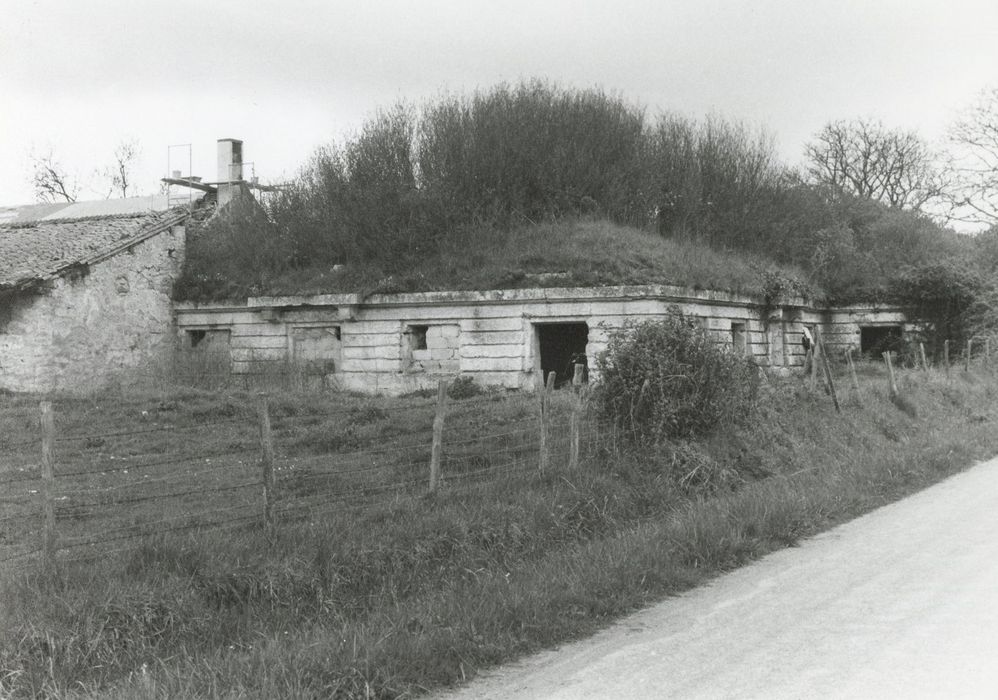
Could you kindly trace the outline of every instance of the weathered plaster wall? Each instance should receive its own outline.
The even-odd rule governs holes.
[[[782,367],[802,362],[804,356],[785,358],[783,336],[790,326],[779,311],[774,318],[765,318],[758,301],[724,294],[665,287],[621,287],[589,289],[548,289],[414,294],[373,296],[362,300],[354,295],[330,295],[301,298],[257,298],[240,305],[178,306],[177,322],[183,348],[191,331],[226,328],[230,330],[232,371],[250,382],[294,365],[293,339],[302,325],[335,327],[339,335],[342,359],[326,379],[326,385],[367,392],[402,393],[432,386],[441,374],[472,374],[479,383],[512,387],[532,386],[540,362],[536,324],[581,321],[588,325],[588,341],[585,350],[592,368],[596,355],[604,349],[613,330],[630,323],[665,315],[674,306],[699,319],[718,342],[736,347],[760,365]],[[425,332],[426,348],[414,348],[412,327]]]
[[[173,283],[182,263],[184,247],[184,227],[173,227],[87,269],[53,280],[45,289],[20,294],[9,307],[0,329],[0,388],[15,391],[57,391],[82,392],[129,379],[129,373],[167,363],[172,359],[174,338],[172,305],[170,297]]]
[[[231,331],[231,368],[250,385],[256,378],[287,370],[296,363],[295,340],[304,328],[335,329],[337,361],[325,365],[324,385],[351,390],[397,394],[433,386],[441,375],[470,375],[483,384],[515,388],[532,387],[540,364],[537,324],[584,321],[589,328],[585,350],[591,369],[615,328],[662,316],[675,307],[700,320],[715,340],[749,356],[759,365],[780,373],[803,365],[804,353],[800,339],[803,326],[821,326],[829,352],[839,352],[850,344],[858,347],[860,324],[898,324],[904,321],[901,312],[867,307],[832,311],[810,309],[801,302],[770,309],[759,300],[716,292],[650,286],[583,289],[547,289],[378,295],[362,299],[355,295],[327,295],[308,297],[250,298],[243,304],[201,306],[180,304],[177,309],[178,332],[185,337],[197,330],[224,329]],[[424,340],[414,341],[413,328]]]

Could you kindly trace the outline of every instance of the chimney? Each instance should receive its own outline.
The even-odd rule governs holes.
[[[243,185],[242,162],[242,141],[237,139],[219,139],[217,143],[218,165],[218,206],[221,207],[240,195]]]

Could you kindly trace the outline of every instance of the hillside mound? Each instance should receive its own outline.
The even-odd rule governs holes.
[[[337,265],[289,264],[278,274],[271,267],[253,263],[247,255],[260,255],[258,246],[233,245],[226,225],[209,226],[191,236],[187,264],[175,290],[178,301],[223,301],[259,295],[301,295],[325,293],[375,293],[662,284],[766,296],[781,291],[812,298],[823,296],[820,290],[808,285],[804,272],[746,252],[718,251],[701,242],[667,238],[640,229],[603,220],[576,219],[525,225],[505,230],[486,226],[460,228],[441,237],[433,251],[414,259],[399,259],[388,252],[380,259]]]

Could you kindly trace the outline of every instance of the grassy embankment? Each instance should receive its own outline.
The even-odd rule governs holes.
[[[256,529],[155,538],[138,549],[95,564],[67,564],[51,579],[34,572],[5,575],[0,592],[0,661],[2,694],[122,697],[399,697],[463,680],[479,669],[594,630],[619,615],[678,591],[934,482],[998,450],[995,379],[985,371],[902,375],[903,404],[890,403],[880,369],[864,368],[858,396],[840,381],[841,415],[821,392],[808,392],[799,379],[767,383],[756,412],[742,425],[719,431],[711,440],[641,457],[592,454],[581,473],[553,473],[428,497],[398,497],[362,508],[333,509],[323,517],[283,526],[271,543]],[[697,466],[697,475],[724,475],[724,479],[686,480]]]
[[[407,262],[405,271],[393,273],[377,261],[351,263],[336,271],[329,266],[307,266],[276,273],[260,272],[225,255],[226,245],[220,245],[217,238],[235,234],[223,228],[192,241],[187,267],[176,288],[176,298],[191,301],[239,299],[258,294],[383,293],[443,290],[478,290],[555,287],[661,284],[761,295],[765,295],[771,275],[796,282],[799,288],[819,297],[824,293],[815,285],[806,283],[807,276],[801,269],[774,263],[771,259],[745,252],[724,252],[698,241],[669,239],[647,231],[602,220],[570,219],[503,230],[484,226],[449,233],[432,254]],[[561,273],[544,277],[543,273]]]

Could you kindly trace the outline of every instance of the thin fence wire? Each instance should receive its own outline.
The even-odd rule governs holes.
[[[60,443],[79,441],[92,441],[123,437],[131,437],[166,432],[173,434],[185,431],[195,431],[212,429],[222,425],[245,424],[250,415],[248,412],[247,416],[202,422],[189,425],[167,425],[127,431],[101,433],[68,435],[56,437],[55,442]]]
[[[250,487],[261,487],[261,482],[255,481],[253,482],[214,488],[207,488],[201,487],[180,492],[143,496],[127,499],[121,499],[102,502],[87,502],[61,507],[56,507],[57,516],[61,514],[75,512],[75,509],[84,509],[80,512],[86,512],[86,508],[104,508],[156,501],[162,501],[194,495],[208,495],[233,491]]]
[[[213,532],[229,530],[259,521],[255,514],[216,523],[200,523],[182,526],[136,536],[132,538],[123,538],[118,541],[126,541],[176,532],[195,530],[199,528],[209,529]],[[108,549],[103,547],[95,547],[93,551],[82,553],[75,553],[66,559],[75,562],[84,562],[100,558],[105,559],[119,555],[132,553],[136,552],[136,545]],[[41,549],[34,552],[39,553]]]
[[[182,520],[195,520],[200,516],[216,516],[222,514],[250,508],[259,509],[258,504],[242,504],[237,506],[180,514],[175,516],[133,526],[113,529],[103,532],[100,538],[95,539],[91,538],[67,539],[62,547],[67,549],[116,541],[139,538],[155,535],[185,527],[196,527],[206,522],[195,522],[182,526],[159,528],[159,526],[166,525]],[[258,512],[245,517],[259,519]],[[216,521],[220,523],[230,522],[234,519]],[[239,516],[240,521],[245,516]]]
[[[77,497],[92,494],[104,494],[133,488],[146,487],[153,485],[167,485],[174,484],[179,485],[189,483],[191,477],[197,475],[189,471],[178,471],[166,474],[160,477],[150,478],[145,473],[142,480],[131,481],[115,484],[90,488],[78,488],[67,493]],[[64,491],[61,495],[68,495]]]
[[[11,484],[18,483],[25,481],[39,481],[41,478],[40,474],[36,475],[26,475],[16,478],[12,478],[0,479],[0,486],[3,486]]]
[[[5,440],[0,446],[4,448],[12,448],[36,446],[41,442],[39,436],[34,438],[15,441],[9,441]]]
[[[150,462],[130,463],[126,465],[71,472],[58,472],[53,475],[55,479],[82,476],[91,476],[143,470],[157,467],[184,464],[222,457],[228,457],[256,452],[258,448],[247,447],[238,449],[228,449],[221,451],[209,453],[202,453],[185,457],[172,457],[157,461]]]
[[[56,455],[56,469],[61,463],[72,470],[53,475],[62,484],[55,507],[57,523],[72,521],[76,536],[59,538],[60,559],[77,559],[127,552],[135,546],[109,547],[154,536],[198,528],[208,530],[263,523],[263,506],[261,500],[221,505],[217,500],[248,489],[264,489],[263,478],[226,484],[236,473],[260,469],[260,446],[228,447],[192,455],[170,453],[150,460],[154,453],[114,458],[105,443],[92,448],[102,450],[88,461],[85,454]],[[421,496],[429,490],[429,464],[433,442],[427,438],[438,402],[431,400],[403,406],[382,406],[372,402],[336,410],[280,415],[280,403],[271,424],[276,428],[310,427],[329,416],[361,416],[361,426],[368,424],[366,411],[379,421],[422,412],[426,420],[398,438],[355,449],[333,449],[325,453],[280,455],[274,465],[276,490],[271,493],[274,518],[281,521],[309,518],[343,507],[364,509],[392,498]],[[477,488],[491,480],[526,478],[538,474],[540,447],[536,396],[484,396],[448,402],[446,425],[456,425],[457,434],[444,432],[441,489]],[[248,431],[257,429],[255,407],[247,403],[245,415],[194,425],[161,425],[145,428],[60,436],[54,441],[59,445],[141,437],[162,433],[190,441],[192,431],[209,431],[223,426],[244,425]],[[557,468],[568,461],[568,407],[553,401],[547,430],[550,467]],[[41,513],[0,515],[0,537],[21,523],[21,546],[41,539]],[[114,520],[156,512],[145,507],[197,498],[172,515],[155,514],[152,521],[123,526]],[[0,549],[0,563],[27,560],[42,549],[17,552]],[[38,508],[38,499],[32,495],[0,502],[1,507]],[[484,417],[496,421],[494,431],[460,437]],[[39,472],[0,480],[0,486],[42,481]],[[130,489],[161,489],[183,487],[178,491],[129,495]],[[278,450],[298,452],[292,437],[282,438]],[[496,415],[478,413],[478,407],[499,408]],[[40,437],[17,446],[40,445]],[[111,483],[100,483],[105,476],[116,479]],[[376,432],[360,439],[377,440]],[[168,473],[150,472],[160,467]],[[583,444],[587,422],[583,421]]]

